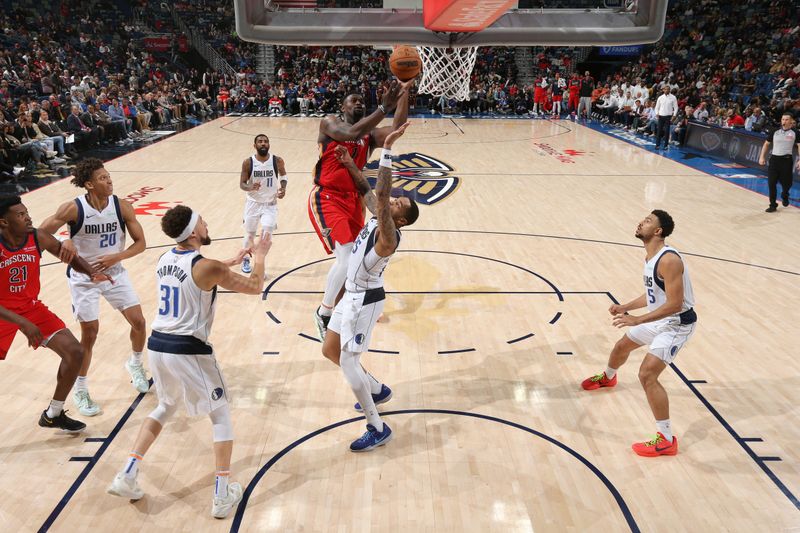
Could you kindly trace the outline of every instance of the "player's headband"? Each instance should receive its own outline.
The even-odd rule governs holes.
[[[193,210],[190,219],[187,225],[181,233],[174,239],[178,243],[185,241],[191,234],[194,230],[196,226],[199,219],[199,215],[195,212]]]

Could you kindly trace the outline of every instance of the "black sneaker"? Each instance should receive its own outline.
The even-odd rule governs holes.
[[[325,336],[331,316],[325,316],[321,315],[318,308],[315,312],[314,318],[318,333],[319,339],[322,341],[324,341]]]
[[[771,205],[764,211],[770,213],[778,211],[777,210],[777,205]]]
[[[47,411],[45,410],[42,414],[39,421],[39,426],[47,428],[61,429],[65,431],[74,433],[82,431],[86,428],[86,424],[82,422],[69,418],[64,410],[57,416],[52,418],[47,416]]]
[[[782,204],[784,207],[788,207],[789,205],[789,199],[788,195],[786,195],[782,197]]]

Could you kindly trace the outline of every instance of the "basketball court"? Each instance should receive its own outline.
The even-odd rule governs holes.
[[[171,243],[159,229],[160,215],[180,202],[200,211],[215,242],[203,252],[218,259],[233,255],[241,244],[244,194],[238,187],[239,169],[257,133],[268,133],[272,152],[284,158],[290,175],[287,196],[279,204],[279,225],[268,260],[267,298],[221,293],[211,339],[231,389],[235,437],[232,473],[248,490],[234,517],[218,522],[208,515],[213,458],[208,419],[177,415],[145,459],[139,479],[147,496],[134,504],[106,495],[105,488],[122,465],[143,419],[157,405],[154,393],[137,397],[124,369],[129,333],[124,318],[104,303],[91,375],[93,396],[103,409],[80,437],[57,435],[38,428],[36,418],[50,397],[57,358],[46,350],[30,351],[19,334],[0,377],[5,416],[0,453],[4,502],[0,519],[3,531],[472,531],[582,531],[601,524],[607,531],[792,531],[800,527],[797,410],[799,329],[795,321],[800,255],[792,243],[800,231],[800,211],[789,207],[772,216],[763,214],[764,197],[570,121],[417,119],[397,145],[395,186],[418,195],[421,219],[407,231],[387,276],[386,322],[378,324],[366,368],[394,389],[394,398],[380,409],[395,432],[394,442],[362,456],[346,449],[365,424],[340,370],[321,356],[312,319],[330,263],[308,221],[306,206],[319,119],[223,117],[107,163],[117,195],[134,201],[149,249],[126,264],[150,324],[157,306],[153,267]],[[622,333],[611,326],[608,305],[640,295],[643,250],[633,233],[639,221],[654,207],[670,211],[677,225],[669,242],[683,252],[695,288],[699,330],[661,379],[670,394],[672,421],[681,446],[678,456],[649,459],[635,456],[629,445],[653,434],[653,420],[636,375],[644,350],[633,353],[615,389],[584,392],[579,381],[603,369],[610,349]],[[80,191],[63,180],[22,197],[37,224]],[[63,266],[48,260],[43,272],[42,300],[66,320],[72,314]]]

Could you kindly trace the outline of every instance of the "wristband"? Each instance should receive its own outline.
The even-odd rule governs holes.
[[[382,151],[379,165],[388,168],[392,168],[392,154],[391,149],[384,148]]]

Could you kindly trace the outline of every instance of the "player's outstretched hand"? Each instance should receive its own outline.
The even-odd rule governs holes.
[[[262,258],[266,256],[272,244],[272,235],[265,231],[257,241],[252,249],[254,256]]]
[[[394,130],[388,134],[384,141],[383,147],[387,149],[391,148],[394,142],[402,136],[410,125],[410,122],[406,122],[398,128]]]
[[[353,163],[352,157],[346,147],[341,145],[337,145],[334,150],[334,155],[338,162],[342,163],[343,165],[347,165]]]
[[[59,252],[59,260],[64,263],[69,264],[74,258],[77,254],[77,251],[71,239],[67,239],[61,242],[61,246]]]
[[[387,111],[391,110],[395,108],[400,97],[404,92],[404,88],[402,84],[396,80],[390,83],[389,88],[386,92],[383,97],[382,103]]]
[[[40,329],[34,324],[28,320],[24,320],[22,324],[19,327],[19,328],[28,340],[28,345],[33,348],[37,348],[41,343],[44,339]]]

